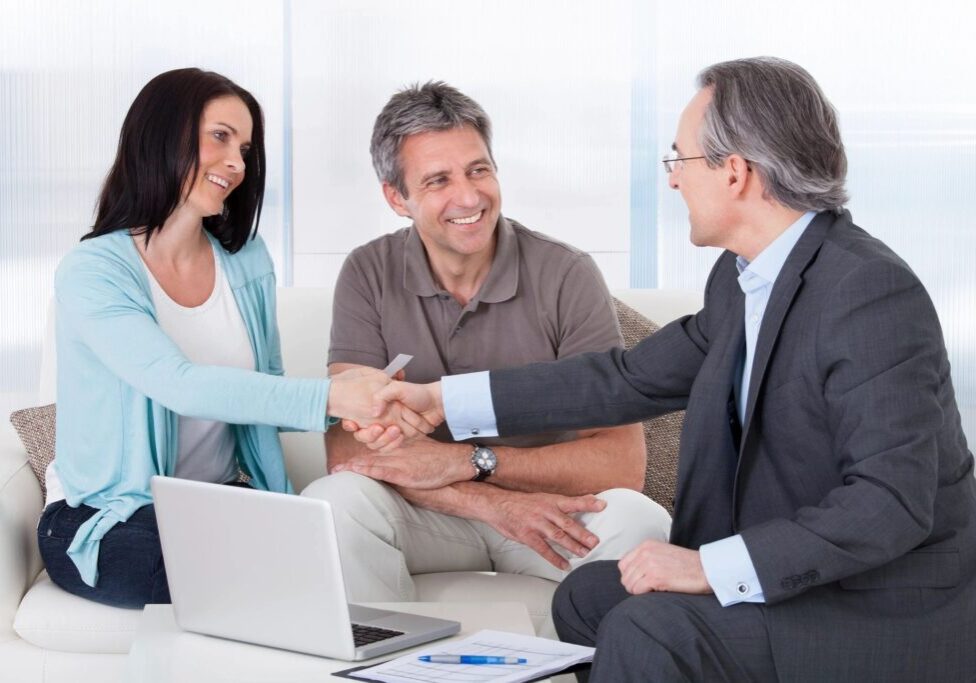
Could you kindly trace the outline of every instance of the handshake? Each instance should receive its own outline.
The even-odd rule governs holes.
[[[354,433],[356,439],[370,448],[382,452],[398,448],[406,441],[433,431],[445,418],[440,382],[425,384],[411,384],[388,377],[382,370],[370,368],[356,368],[332,375],[327,406],[327,414],[342,418],[343,429]],[[403,377],[399,372],[395,377]]]

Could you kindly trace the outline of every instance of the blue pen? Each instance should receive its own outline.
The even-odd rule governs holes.
[[[432,663],[457,664],[493,665],[504,665],[527,664],[527,659],[523,658],[500,656],[464,655],[425,655],[418,658],[420,661]]]

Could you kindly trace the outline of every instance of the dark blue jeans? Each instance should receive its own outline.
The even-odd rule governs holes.
[[[62,500],[46,506],[38,526],[38,546],[51,580],[69,593],[111,606],[142,609],[146,604],[171,602],[157,526],[154,505],[148,505],[138,509],[127,522],[116,524],[103,538],[100,544],[98,564],[98,582],[93,588],[83,582],[77,569],[66,553],[78,528],[98,511],[94,508],[84,505],[74,509]]]
[[[128,521],[116,524],[101,540],[99,553],[97,586],[91,587],[85,584],[67,552],[78,528],[95,513],[97,509],[84,505],[73,509],[63,500],[48,505],[41,516],[38,528],[38,546],[51,580],[58,586],[72,594],[111,606],[142,609],[146,604],[167,603],[171,602],[158,531],[154,505],[148,505],[138,509]],[[229,485],[251,488],[246,484],[234,482]]]

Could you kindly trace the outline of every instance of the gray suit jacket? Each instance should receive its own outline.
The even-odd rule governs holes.
[[[620,350],[491,373],[491,391],[501,434],[622,424],[686,407],[671,542],[691,548],[738,533],[743,537],[762,584],[774,656],[781,680],[976,680],[976,481],[953,393],[947,356],[937,315],[923,286],[901,258],[852,223],[849,213],[817,215],[791,252],[774,286],[757,341],[744,424],[738,425],[732,391],[744,348],[743,299],[733,253],[722,254],[709,276],[702,311],[674,322],[628,352]]]

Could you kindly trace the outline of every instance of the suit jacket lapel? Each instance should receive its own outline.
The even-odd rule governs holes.
[[[804,232],[788,257],[774,284],[768,304],[763,317],[754,355],[740,447],[745,444],[759,392],[774,348],[779,336],[782,325],[802,282],[802,274],[821,246],[827,231],[836,219],[836,215],[829,212],[822,212],[816,216]]]
[[[722,274],[724,286],[717,285],[724,295],[716,306],[713,321],[709,329],[710,347],[692,391],[681,439],[674,517],[671,535],[672,543],[695,549],[703,543],[727,537],[732,529],[732,497],[737,457],[734,435],[739,431],[729,420],[737,420],[735,413],[729,414],[729,404],[735,382],[739,381],[744,345],[744,296],[734,279],[735,267],[731,259]]]

